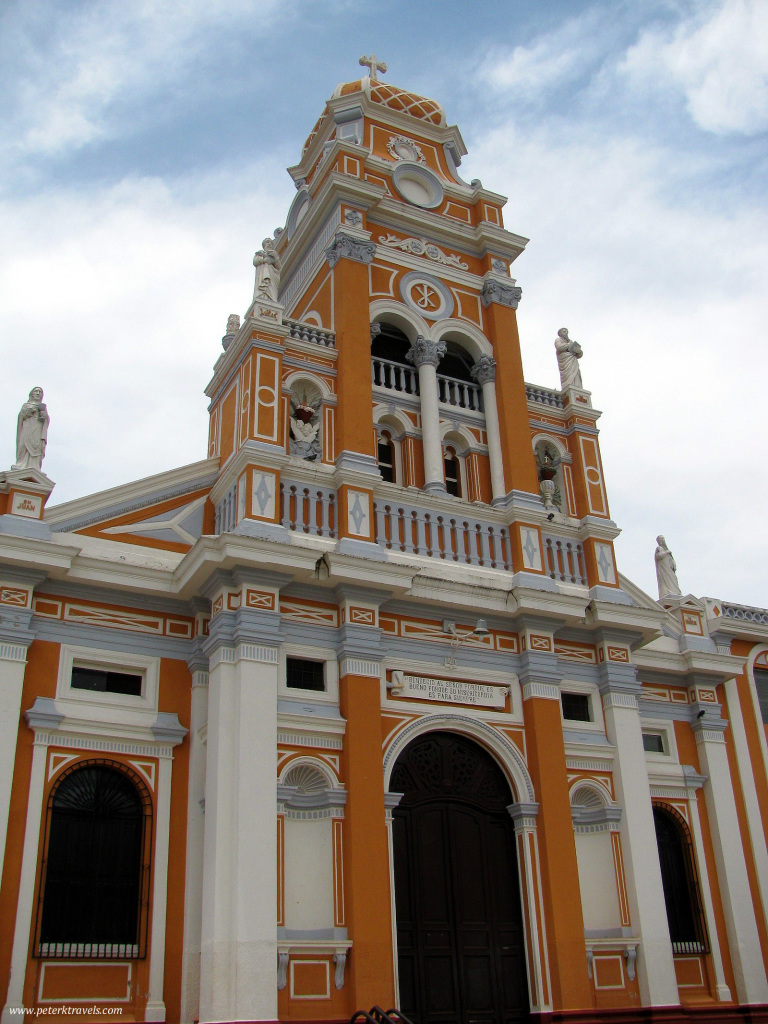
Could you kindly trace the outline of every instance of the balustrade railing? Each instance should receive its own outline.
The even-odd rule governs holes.
[[[237,524],[237,485],[233,484],[215,508],[215,524],[214,528],[216,534],[230,532]]]
[[[414,396],[419,395],[419,381],[417,369],[390,360],[374,357],[372,361],[372,381],[374,386],[380,387]],[[438,396],[441,403],[476,412],[481,412],[483,408],[482,399],[482,390],[479,385],[437,373]]]
[[[399,503],[374,500],[377,543],[388,550],[443,559],[460,563],[511,570],[511,554],[508,528],[467,517],[438,513]]]
[[[282,481],[281,486],[281,525],[293,531],[315,536],[332,538],[336,536],[336,492],[329,488],[289,481]]]
[[[768,625],[768,610],[757,607],[744,606],[731,603],[721,602],[722,615],[726,618],[748,622]]]
[[[561,581],[586,585],[587,581],[584,558],[583,545],[579,542],[544,534],[543,538],[545,554],[546,568],[550,578]]]
[[[562,393],[558,391],[525,383],[525,387],[527,400],[552,407],[563,408],[564,406]]]
[[[295,321],[285,320],[289,330],[289,337],[294,339],[316,344],[322,347],[335,348],[335,334],[332,332],[313,325],[306,324]]]
[[[408,394],[419,395],[418,374],[415,369],[393,361],[380,358],[372,358],[372,379],[373,385]]]
[[[482,390],[477,384],[438,374],[437,379],[439,400],[444,403],[453,406],[478,412],[482,411]]]

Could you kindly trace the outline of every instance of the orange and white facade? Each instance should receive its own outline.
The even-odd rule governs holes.
[[[426,1021],[768,1020],[768,747],[758,694],[768,683],[768,612],[688,595],[654,601],[619,574],[591,395],[577,386],[554,391],[525,383],[515,318],[521,291],[509,271],[527,242],[502,226],[503,197],[458,176],[464,144],[438,104],[382,82],[374,76],[337,87],[291,172],[298,192],[273,247],[280,290],[258,289],[240,325],[232,319],[210,384],[209,452],[199,463],[62,505],[46,507],[52,485],[43,472],[0,473],[0,1002],[6,1024],[23,1008],[138,1021],[339,1021],[376,1004]],[[86,819],[113,820],[80,781],[109,779],[136,809],[138,827],[127,926],[91,925],[75,905],[69,926],[62,824],[72,848]]]

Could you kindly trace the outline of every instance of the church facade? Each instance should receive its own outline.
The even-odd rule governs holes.
[[[243,318],[231,315],[209,385],[209,449],[198,463],[56,506],[42,464],[48,420],[39,388],[21,410],[17,464],[0,476],[0,995],[4,1024],[23,1011],[133,1021],[342,1021],[360,1009],[397,1007],[416,1024],[490,1024],[523,1021],[768,1020],[768,743],[768,611],[683,594],[664,538],[657,549],[658,602],[619,574],[592,395],[582,386],[579,346],[563,328],[556,335],[560,390],[525,383],[515,318],[521,292],[510,272],[527,241],[503,226],[504,197],[458,175],[465,144],[438,103],[383,82],[374,58],[367,77],[337,87],[290,171],[297,189],[284,226],[257,252],[254,298]]]

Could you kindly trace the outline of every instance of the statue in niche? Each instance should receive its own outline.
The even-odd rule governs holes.
[[[567,328],[561,328],[554,343],[556,350],[561,382],[561,391],[574,387],[582,390],[583,385],[578,360],[583,356],[583,351],[579,343],[570,339]]]
[[[550,514],[554,511],[562,511],[562,498],[560,490],[556,483],[557,470],[562,461],[560,455],[546,446],[536,449],[535,456],[540,484],[540,490],[546,511]]]
[[[319,397],[315,402],[310,403],[305,396],[301,401],[297,402],[291,397],[291,415],[290,419],[291,435],[289,447],[289,453],[307,461],[315,461],[320,458],[321,450],[318,434],[320,425],[319,409],[322,401]]]
[[[669,596],[682,596],[676,573],[676,564],[672,554],[666,544],[665,537],[660,534],[657,538],[657,547],[655,553],[656,570],[659,593],[659,601]]]
[[[278,299],[278,291],[282,266],[280,258],[275,249],[275,241],[269,236],[262,241],[262,249],[256,252],[253,259],[253,263],[256,268],[256,276],[254,292],[254,301],[259,300],[276,303]]]
[[[48,425],[50,420],[47,407],[43,402],[43,390],[39,386],[30,391],[28,401],[23,404],[18,415],[16,442],[16,462],[11,468],[15,470],[32,469],[40,470],[46,449]]]

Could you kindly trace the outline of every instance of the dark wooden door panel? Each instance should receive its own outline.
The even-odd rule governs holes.
[[[394,815],[393,829],[400,996],[401,1009],[417,1024],[519,1024],[528,1018],[528,1000],[514,830],[505,807],[513,798],[497,764],[471,741],[446,733],[434,733],[415,741],[405,750],[394,770],[391,789],[405,794]]]

